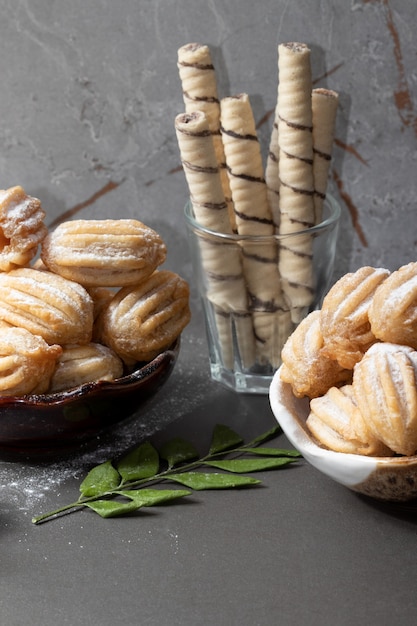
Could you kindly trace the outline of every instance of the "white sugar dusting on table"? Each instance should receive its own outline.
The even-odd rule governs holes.
[[[201,403],[207,390],[207,373],[204,366],[195,370],[191,382],[189,370],[182,365],[186,360],[186,349],[195,350],[195,346],[185,344],[184,338],[182,344],[184,349],[169,380],[156,398],[149,404],[149,408],[135,418],[128,420],[110,433],[104,433],[88,444],[85,449],[63,459],[46,462],[29,460],[9,461],[0,459],[0,511],[18,511],[36,515],[45,507],[49,508],[53,502],[59,502],[61,486],[74,479],[73,501],[77,500],[79,483],[93,466],[119,456],[133,446],[137,445],[161,431],[169,424],[189,413]],[[184,390],[180,405],[174,399],[173,389],[180,385]]]

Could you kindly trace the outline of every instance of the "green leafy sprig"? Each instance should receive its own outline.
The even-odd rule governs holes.
[[[245,444],[241,436],[225,425],[218,424],[214,428],[208,453],[201,458],[192,443],[180,438],[176,438],[169,441],[158,450],[149,442],[142,443],[116,461],[110,460],[93,467],[80,484],[80,495],[77,501],[33,518],[33,524],[40,524],[58,517],[87,507],[103,518],[115,517],[136,511],[143,507],[163,504],[176,499],[191,495],[193,491],[249,487],[259,485],[261,481],[245,474],[265,470],[278,469],[296,461],[301,456],[297,451],[260,446],[279,432],[279,425],[273,428]],[[175,487],[164,489],[155,486],[163,482],[179,484],[187,489]],[[203,471],[204,467],[212,471]]]

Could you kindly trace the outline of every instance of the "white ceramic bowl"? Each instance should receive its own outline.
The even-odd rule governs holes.
[[[309,404],[308,399],[298,399],[293,394],[290,385],[281,381],[280,376],[280,369],[275,374],[271,383],[269,393],[269,399],[273,414],[290,442],[312,466],[337,482],[352,490],[380,500],[391,501],[405,501],[417,498],[417,456],[405,457],[373,457],[335,452],[324,448],[317,444],[305,425],[309,410]]]

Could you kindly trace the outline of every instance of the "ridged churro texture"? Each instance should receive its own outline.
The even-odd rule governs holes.
[[[330,449],[340,452],[352,454],[359,454],[369,456],[392,456],[392,451],[376,437],[366,424],[357,404],[352,385],[344,385],[340,387],[332,387],[322,396],[312,399],[310,403],[310,412],[307,419],[306,424],[310,431],[321,444]]]
[[[39,245],[47,234],[47,229],[44,223],[45,214],[38,199],[27,195],[21,186],[16,186],[0,191],[0,271],[6,271],[28,265],[37,253]]]
[[[111,300],[115,294],[115,290],[111,288],[103,287],[92,287],[86,288],[93,302],[93,316],[95,321],[103,309]]]
[[[49,233],[42,243],[41,259],[49,270],[87,287],[96,286],[121,286],[135,284],[150,275],[166,259],[166,246],[158,233],[138,220],[132,219],[107,219],[103,220],[74,220],[61,223],[55,230]]]
[[[58,359],[62,352],[61,345],[49,345],[42,337],[35,335],[23,328],[12,327],[8,328],[3,326],[0,339],[0,395],[21,396],[27,394],[43,393],[47,391],[54,370]]]
[[[6,273],[0,273],[0,319],[14,326],[23,328],[35,335],[39,335],[49,344],[85,343],[91,340],[93,323],[93,302],[86,289],[77,283],[69,280],[51,272],[29,268],[20,268]]]
[[[65,345],[59,358],[52,376],[48,391],[50,393],[59,392],[89,382],[101,380],[111,381],[123,375],[123,362],[113,351],[106,346],[95,343],[89,343],[82,345]]]
[[[353,377],[353,387],[356,399],[360,410],[372,432],[391,449],[398,454],[411,455],[417,452],[417,351],[408,346],[381,342],[373,345],[367,352],[363,358],[355,367]]]
[[[329,358],[323,354],[323,339],[320,326],[320,311],[313,311],[307,317],[303,319],[286,341],[281,354],[282,362],[280,377],[285,382],[291,384],[294,396],[314,398],[322,395],[331,387],[350,381],[352,375],[350,371],[345,369],[334,360]]]
[[[391,274],[388,269],[365,266],[354,272],[346,274],[335,283],[324,298],[321,311],[321,330],[324,341],[323,351],[328,357],[338,361],[341,366],[350,369],[360,360],[369,347],[377,341],[371,329],[369,318],[369,311],[374,294],[381,283]]]
[[[372,331],[377,338],[382,341],[407,345],[417,349],[417,262],[411,262],[395,271],[377,288],[369,310],[369,317]]]
[[[146,280],[134,287],[127,286],[118,291],[114,297],[101,313],[97,321],[98,335],[98,340],[109,347],[129,365],[137,361],[149,361],[170,346],[190,320],[191,315],[189,307],[189,287],[187,282],[175,273],[165,270],[155,272]]]

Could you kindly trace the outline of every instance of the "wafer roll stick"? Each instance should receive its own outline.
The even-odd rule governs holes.
[[[278,131],[278,113],[276,107],[275,112],[275,116],[272,129],[266,165],[265,172],[265,177],[267,188],[267,193],[268,201],[273,221],[275,232],[279,233],[280,213],[279,190],[280,189],[279,170],[279,154]]]
[[[217,326],[222,347],[224,364],[231,369],[233,362],[233,329],[230,319],[231,313],[236,321],[236,334],[240,353],[245,367],[252,365],[255,359],[255,349],[254,334],[251,316],[248,307],[248,295],[242,269],[241,253],[237,245],[208,237],[200,239],[200,251],[208,282],[208,298],[212,303],[216,312],[215,321]],[[196,219],[199,224],[213,231],[228,234],[232,233],[222,186],[213,142],[206,115],[200,111],[189,114],[178,114],[175,119],[175,128],[183,166]]]
[[[211,134],[209,130],[207,118],[203,112],[176,115],[175,128],[183,166],[195,215],[199,224],[216,232],[231,234],[231,226],[229,221]],[[208,238],[201,241],[201,249],[210,280],[210,288],[211,298],[219,308],[230,311],[246,311],[248,307],[248,297],[242,270],[241,258],[237,247],[218,243],[214,240]]]
[[[337,109],[339,96],[335,91],[322,88],[317,88],[312,90],[312,113],[313,135],[313,168],[314,192],[315,224],[320,223],[322,216],[322,206],[326,195],[333,143]]]
[[[203,111],[208,119],[209,127],[212,134],[217,161],[219,167],[221,180],[232,228],[235,232],[234,210],[229,182],[226,170],[224,150],[220,132],[220,107],[215,69],[213,65],[209,46],[197,43],[190,43],[178,48],[178,60],[177,64],[182,85],[185,112]]]
[[[218,339],[224,365],[229,369],[233,370],[236,364],[240,363],[239,369],[244,369],[249,368],[255,363],[255,344],[252,317],[246,312],[229,312],[220,308],[212,301],[212,308],[214,316],[214,323],[217,330]]]
[[[176,116],[175,121],[175,127],[178,144],[180,150],[181,160],[196,218],[199,223],[214,231],[231,235],[232,231],[220,177],[219,170],[208,120],[204,112],[196,111],[192,113],[183,113]]]
[[[280,186],[280,234],[287,234],[313,226],[315,221],[314,216],[313,148],[311,95],[312,89],[310,58],[310,50],[305,44],[295,43],[279,44],[278,51],[279,55],[278,118],[279,164]],[[299,321],[314,298],[314,283],[312,267],[312,237],[308,236],[297,238],[287,245],[281,245],[279,267],[282,279],[282,288],[292,305],[294,321]]]
[[[212,313],[215,319],[211,321],[210,328],[216,328],[216,337],[213,341],[213,343],[221,353],[221,360],[228,369],[233,370],[234,365],[234,361],[233,338],[230,313],[219,308],[212,302]]]
[[[221,99],[221,129],[235,212],[237,229],[240,235],[274,235],[274,228],[271,213],[269,208],[260,147],[256,132],[255,123],[248,95],[240,94]],[[277,246],[273,240],[270,244],[250,243],[242,243],[243,255],[243,268],[248,287],[256,337],[259,361],[263,362],[268,361],[274,364],[279,362],[280,347],[274,344],[274,329],[277,314],[288,310],[281,290],[277,262]]]

